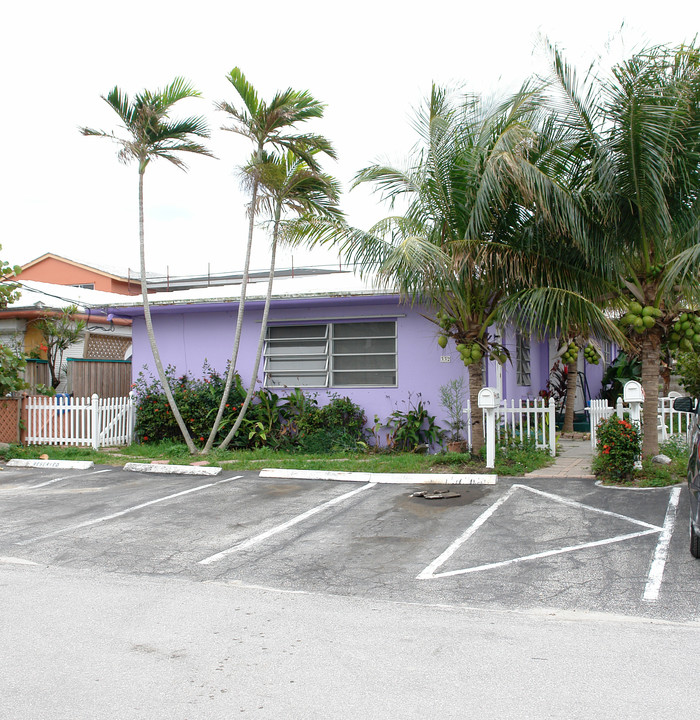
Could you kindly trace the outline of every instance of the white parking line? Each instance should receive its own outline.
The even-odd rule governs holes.
[[[649,572],[645,589],[642,600],[654,602],[658,599],[669,549],[670,543],[674,528],[676,515],[681,489],[680,487],[676,487],[671,492],[663,528],[658,540]]]
[[[18,545],[25,545],[50,537],[63,533],[68,532],[111,520],[146,507],[208,488],[238,479],[244,476],[235,476],[230,478],[202,485],[137,505],[112,514],[66,527],[58,530],[15,543]]]
[[[88,473],[83,473],[75,475],[66,476],[55,478],[49,481],[42,483],[31,485],[26,485],[20,486],[16,489],[38,489],[61,481],[79,477],[84,477],[89,475],[99,474],[114,471],[110,468],[108,469],[100,470]]]
[[[439,556],[432,561],[415,579],[433,579],[473,573],[514,564],[529,560],[548,557],[588,548],[620,542],[650,534],[662,532],[662,528],[634,518],[581,503],[577,501],[520,484],[514,484],[507,492],[485,511]],[[436,571],[490,518],[517,490],[523,490],[548,499],[560,504],[585,510],[623,520],[646,529],[641,531],[555,549],[462,569],[439,573]]]
[[[311,509],[297,516],[286,522],[238,544],[232,547],[215,554],[202,560],[198,564],[206,565],[211,564],[233,553],[243,550],[267,539],[297,524],[327,508],[343,501],[367,489],[375,487],[377,483],[368,483],[361,487],[333,499]]]

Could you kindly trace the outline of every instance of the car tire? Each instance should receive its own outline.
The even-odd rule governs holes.
[[[700,559],[700,536],[696,533],[691,519],[689,528],[690,540],[690,552],[693,557]]]

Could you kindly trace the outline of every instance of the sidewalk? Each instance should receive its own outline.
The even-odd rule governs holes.
[[[525,479],[544,478],[580,478],[587,479],[596,477],[592,474],[591,467],[593,452],[590,440],[573,440],[559,438],[557,445],[557,455],[552,465],[532,472],[525,475]]]

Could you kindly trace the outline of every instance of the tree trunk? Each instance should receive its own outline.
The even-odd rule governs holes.
[[[242,330],[249,275],[255,217],[255,209],[258,191],[258,181],[253,184],[250,212],[249,228],[241,287],[236,324],[234,342],[225,385],[219,407],[210,434],[201,454],[207,454],[211,451],[219,429],[224,410],[229,398],[235,372]],[[258,150],[258,158],[262,149]]]
[[[471,437],[472,443],[471,452],[474,456],[479,454],[484,445],[484,438],[483,415],[482,411],[478,406],[478,395],[483,386],[483,366],[481,361],[478,361],[469,366],[469,392],[471,416]]]
[[[143,194],[143,181],[144,173],[140,169],[139,174],[139,229],[140,251],[140,280],[147,333],[158,376],[169,403],[170,408],[191,454],[196,454],[197,450],[193,442],[177,406],[167,379],[156,343],[152,322],[146,275],[144,229]]]
[[[644,394],[644,400],[642,413],[643,427],[642,458],[650,458],[659,453],[658,430],[658,403],[659,391],[661,330],[656,326],[644,333],[642,340],[642,358],[641,382]]]
[[[562,429],[562,433],[572,433],[574,430],[574,415],[578,375],[578,361],[566,364],[567,370],[567,390],[565,404],[565,410],[564,421]]]
[[[254,393],[266,334],[272,291],[276,259],[276,251],[281,208],[277,208],[273,233],[271,252],[270,271],[263,315],[256,356],[249,385],[244,403],[233,426],[221,444],[220,448],[225,449],[238,431],[246,414]]]

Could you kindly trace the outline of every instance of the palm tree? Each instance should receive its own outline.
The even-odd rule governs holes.
[[[660,46],[644,50],[613,68],[608,78],[600,80],[590,74],[581,82],[558,50],[552,48],[557,119],[571,136],[571,158],[576,158],[577,168],[572,180],[578,197],[589,218],[590,262],[604,262],[612,273],[617,286],[618,307],[636,343],[642,362],[642,384],[645,393],[643,455],[647,457],[658,453],[657,412],[661,346],[673,338],[679,311],[697,290],[697,256],[691,248],[700,241],[700,50],[692,45],[676,47]]]
[[[355,183],[372,182],[392,204],[402,198],[409,206],[403,215],[386,218],[365,232],[337,223],[304,223],[297,228],[297,241],[311,243],[335,242],[363,272],[375,273],[380,281],[397,288],[408,301],[429,303],[434,311],[430,318],[439,328],[438,342],[444,347],[451,338],[468,368],[470,405],[476,411],[478,393],[483,384],[483,357],[505,363],[510,357],[494,328],[511,318],[527,331],[539,330],[539,316],[521,311],[529,304],[544,312],[542,330],[562,330],[575,321],[593,332],[607,335],[612,326],[601,311],[580,294],[582,289],[591,290],[592,284],[580,270],[580,252],[574,242],[581,242],[581,216],[567,189],[552,179],[562,160],[555,151],[558,139],[553,131],[545,143],[535,130],[548,125],[539,112],[540,91],[527,86],[503,103],[489,104],[472,95],[457,101],[444,89],[435,86],[425,109],[419,113],[416,125],[423,141],[405,169],[375,164],[357,174]],[[563,262],[552,263],[545,240],[562,236],[572,240],[567,255],[554,243]],[[484,443],[480,412],[472,412],[472,452],[478,452]],[[532,287],[543,288],[537,295],[532,295]]]
[[[86,127],[80,128],[83,135],[107,138],[117,143],[120,147],[118,155],[120,161],[128,163],[135,160],[138,165],[138,177],[140,278],[147,332],[158,375],[174,416],[189,450],[193,455],[197,451],[177,406],[161,361],[153,329],[146,277],[144,229],[144,175],[150,161],[163,158],[184,171],[187,167],[178,154],[183,152],[212,156],[210,152],[195,139],[209,137],[206,121],[201,117],[190,117],[183,120],[170,120],[169,113],[179,100],[201,96],[183,79],[179,77],[163,89],[152,92],[145,90],[135,96],[133,101],[117,87],[102,97],[120,118],[125,136]]]
[[[266,333],[273,286],[276,254],[279,239],[283,213],[291,211],[300,215],[338,219],[343,215],[338,207],[340,189],[336,180],[330,176],[313,169],[290,150],[279,157],[264,152],[259,162],[255,157],[243,171],[250,185],[257,185],[258,197],[271,220],[272,226],[270,271],[256,355],[245,399],[234,424],[221,444],[221,449],[225,449],[238,431],[254,394]]]
[[[229,114],[232,125],[223,128],[248,138],[254,144],[253,163],[261,163],[266,149],[271,148],[290,152],[295,156],[305,161],[311,170],[318,170],[318,163],[314,156],[319,150],[334,158],[336,154],[328,140],[318,134],[294,132],[294,126],[312,119],[322,117],[326,106],[313,98],[309,92],[289,89],[276,93],[269,103],[262,100],[237,66],[227,77],[243,103],[243,107],[239,108],[225,101],[217,103],[217,108]],[[259,180],[254,176],[250,184],[251,200],[248,208],[249,226],[234,342],[223,396],[211,431],[203,452],[207,453],[211,450],[217,434],[233,382],[242,331],[256,214],[258,207]]]

